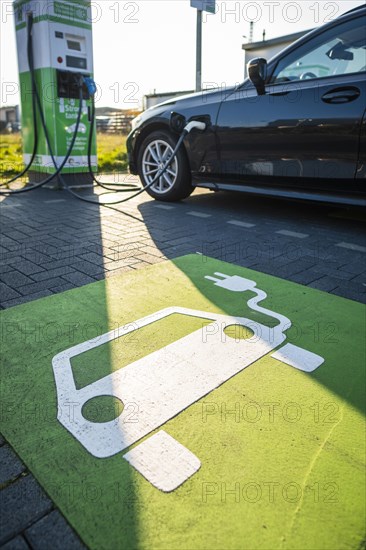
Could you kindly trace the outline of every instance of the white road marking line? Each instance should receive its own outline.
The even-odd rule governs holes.
[[[15,207],[20,206],[20,203],[4,203],[2,202],[0,203],[2,207]]]
[[[309,237],[309,234],[307,234],[296,232],[285,230],[278,230],[280,231],[276,231],[276,233],[285,236],[297,238],[301,238],[301,239]]]
[[[338,243],[334,246],[336,246],[347,249],[360,252],[366,252],[366,247],[351,243],[341,242],[342,243]]]
[[[196,211],[189,211],[191,212],[187,212],[187,216],[188,215],[200,218],[208,218],[212,216],[212,215]]]
[[[165,210],[171,210],[175,208],[174,206],[159,204],[156,204],[152,205],[156,208],[157,208]]]
[[[63,202],[66,202],[66,199],[56,199],[52,200],[48,200],[42,201],[46,204],[51,204]]]
[[[236,220],[231,220],[227,222],[227,223],[232,225],[244,228],[250,228],[255,227],[255,224],[244,222],[243,222]]]

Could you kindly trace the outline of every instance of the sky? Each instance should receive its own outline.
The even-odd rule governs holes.
[[[96,106],[110,106],[116,108],[141,108],[143,95],[155,92],[188,91],[195,88],[196,10],[190,6],[190,0],[92,0],[93,8],[94,77],[101,89]],[[242,81],[244,74],[244,54],[242,44],[249,41],[250,20],[254,21],[253,41],[260,41],[264,30],[268,39],[316,27],[363,3],[365,0],[300,0],[296,1],[282,0],[218,0],[216,4],[216,14],[203,13],[203,42],[202,75],[203,88],[234,84]],[[19,103],[18,86],[18,75],[14,23],[11,0],[0,0],[1,10],[0,48],[1,105],[13,105]]]

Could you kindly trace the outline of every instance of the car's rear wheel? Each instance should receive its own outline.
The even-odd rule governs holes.
[[[183,144],[182,144],[177,153],[175,158],[170,163],[165,173],[151,186],[147,187],[153,180],[172,155],[177,141],[172,135],[164,131],[155,131],[145,138],[138,152],[138,171],[143,185],[148,188],[145,190],[153,197],[158,200],[165,201],[177,201],[186,198],[192,193],[193,189],[191,182],[191,176]]]

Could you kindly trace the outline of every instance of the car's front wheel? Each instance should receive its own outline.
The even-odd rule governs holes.
[[[145,190],[153,197],[158,200],[165,201],[177,201],[186,198],[192,193],[193,189],[191,182],[191,175],[183,144],[180,147],[174,159],[173,158],[164,174],[152,185],[148,187],[161,169],[172,156],[177,141],[170,133],[163,131],[155,131],[146,137],[139,149],[137,162],[138,166],[138,172],[143,185],[148,188]]]

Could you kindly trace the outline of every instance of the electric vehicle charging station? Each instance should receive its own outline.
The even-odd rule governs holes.
[[[23,159],[26,165],[31,158],[34,145],[34,132],[32,100],[32,75],[28,60],[28,32],[27,28],[29,16],[33,16],[33,28],[32,32],[33,50],[34,76],[40,98],[41,106],[53,154],[58,167],[64,159],[73,137],[78,116],[80,94],[79,77],[93,77],[93,53],[92,26],[90,14],[90,0],[75,0],[71,3],[64,0],[14,0],[14,6],[22,114]],[[90,130],[92,101],[87,88],[84,83],[82,91],[83,100],[81,117],[73,149],[61,173],[63,178],[69,183],[82,183],[91,182],[88,164],[88,138]],[[29,180],[34,183],[44,178],[44,174],[53,174],[55,168],[38,112],[37,117],[39,131],[37,151],[29,175]],[[93,172],[97,170],[96,140],[93,139],[90,161]],[[95,139],[95,123],[92,131]]]
[[[14,0],[14,5],[22,109],[23,151],[25,166],[22,172],[4,184],[8,185],[28,173],[30,185],[20,189],[0,190],[0,195],[10,195],[34,190],[55,179],[75,197],[86,202],[101,206],[124,203],[146,191],[168,170],[187,134],[194,129],[204,131],[207,124],[191,119],[184,127],[172,154],[149,184],[141,187],[133,184],[116,184],[111,187],[96,179],[94,174],[97,170],[95,110],[94,97],[97,91],[93,76],[92,33],[90,0],[51,0]],[[71,186],[65,182],[72,183],[93,183],[114,193],[134,193],[128,197],[110,202],[103,202],[84,197],[72,191]]]

